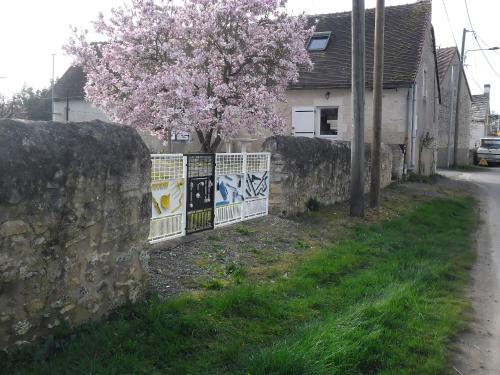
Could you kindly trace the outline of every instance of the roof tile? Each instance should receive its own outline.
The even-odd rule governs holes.
[[[421,1],[416,3],[385,8],[385,40],[384,63],[384,86],[389,87],[407,86],[413,83],[418,72],[422,49],[427,31],[431,21],[431,3],[427,1]],[[332,31],[332,38],[326,50],[318,52],[309,52],[315,68],[309,72],[301,72],[298,82],[290,88],[345,88],[351,86],[351,11],[342,13],[325,14],[314,16],[310,16],[311,22],[317,19],[316,32]],[[367,9],[366,14],[366,86],[372,86],[373,64],[375,9]]]

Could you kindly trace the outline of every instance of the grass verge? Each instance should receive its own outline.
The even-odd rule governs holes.
[[[471,239],[475,218],[472,198],[434,199],[408,213],[384,223],[358,226],[350,238],[330,247],[311,251],[288,272],[275,280],[257,283],[243,279],[238,285],[174,298],[161,303],[155,300],[121,309],[108,321],[83,327],[77,334],[49,338],[41,344],[16,353],[0,355],[0,373],[89,374],[385,374],[447,374],[448,341],[461,329],[467,305],[463,296],[463,290],[473,258]]]

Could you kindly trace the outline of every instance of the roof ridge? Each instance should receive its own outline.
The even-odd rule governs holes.
[[[396,5],[386,6],[385,5],[385,10],[397,8],[409,7],[418,6],[431,6],[431,2],[428,0],[417,0],[416,2]],[[329,16],[344,16],[348,14],[352,13],[352,11],[343,11],[339,12],[325,13],[307,14],[306,16],[308,17]],[[364,10],[371,13],[371,12],[375,12],[376,8],[368,8]]]
[[[425,39],[429,25],[432,29],[432,6],[430,2],[426,1],[419,1],[410,5],[418,5],[427,8],[426,16],[424,22],[424,26],[422,29],[420,43],[419,41],[417,54],[418,56],[418,62],[417,69],[413,72],[412,81],[415,82],[419,71],[421,66],[423,62],[423,48],[425,44]],[[434,50],[434,56],[436,57],[435,51],[436,52],[434,36],[432,36],[432,47]],[[437,68],[437,62],[436,64],[436,70]]]
[[[447,74],[449,70],[455,54],[459,55],[458,50],[459,49],[455,46],[451,47],[447,47],[441,48],[436,49],[436,51],[438,62],[438,70],[440,67],[440,61],[444,61],[446,63],[446,67],[443,71],[439,71],[440,77],[444,78]]]

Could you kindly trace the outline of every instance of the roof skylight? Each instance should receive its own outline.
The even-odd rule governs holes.
[[[326,49],[331,36],[331,32],[329,31],[327,32],[315,32],[311,37],[308,43],[307,48],[308,51],[321,51]]]

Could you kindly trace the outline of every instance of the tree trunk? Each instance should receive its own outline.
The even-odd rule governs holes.
[[[220,145],[222,141],[221,135],[217,135],[213,141],[212,143],[212,140],[213,130],[209,130],[208,134],[204,134],[203,132],[197,130],[196,132],[200,143],[200,152],[205,153],[215,153]]]

